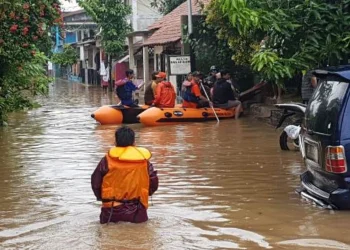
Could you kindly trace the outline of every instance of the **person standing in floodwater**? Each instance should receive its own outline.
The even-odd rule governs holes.
[[[135,132],[130,128],[126,127],[122,127],[116,130],[115,135],[116,146],[110,149],[105,156],[101,160],[91,177],[91,181],[92,189],[98,201],[102,201],[102,205],[100,217],[100,223],[103,224],[111,222],[118,222],[123,221],[135,223],[140,223],[148,220],[147,210],[148,208],[148,198],[156,192],[158,188],[158,180],[157,171],[154,170],[153,166],[149,161],[151,155],[150,151],[145,148],[135,146]]]
[[[317,86],[317,78],[313,75],[312,70],[305,71],[305,74],[303,75],[302,82],[301,90],[302,100],[304,104],[308,104],[308,103],[312,96],[314,91]]]

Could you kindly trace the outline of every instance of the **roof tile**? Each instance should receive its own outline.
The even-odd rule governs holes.
[[[178,42],[181,38],[181,16],[188,16],[188,5],[187,1],[180,5],[174,10],[157,21],[147,28],[151,31],[155,30],[153,34],[149,37],[147,39],[143,44],[145,46],[163,45],[169,43]],[[196,0],[192,0],[192,15],[199,15],[201,10],[200,3],[206,4],[210,2],[210,0],[201,0],[200,2]]]

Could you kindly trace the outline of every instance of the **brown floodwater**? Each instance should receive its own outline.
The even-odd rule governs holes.
[[[99,225],[99,203],[95,199],[90,186],[90,176],[102,156],[113,144],[114,129],[118,126],[99,126],[89,115],[100,106],[115,102],[113,95],[103,95],[99,88],[61,81],[51,86],[48,97],[39,99],[43,106],[39,109],[11,115],[9,126],[0,130],[0,249],[205,249],[350,249],[349,226],[350,212],[323,210],[301,199],[294,191],[299,184],[299,175],[304,169],[298,152],[282,152],[278,145],[278,132],[268,125],[246,117],[237,121],[231,120],[222,121],[218,126],[213,122],[157,127],[143,127],[139,124],[131,125],[137,133],[137,143],[150,149],[153,153],[152,161],[159,172],[160,187],[153,197],[149,212],[149,221],[142,224],[123,223],[106,225]]]

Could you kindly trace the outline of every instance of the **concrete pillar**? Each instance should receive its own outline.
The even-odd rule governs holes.
[[[92,57],[93,59],[93,69],[96,70],[97,66],[95,60],[95,56],[97,53],[97,49],[95,45],[93,48],[93,53],[92,51],[93,55]]]
[[[155,71],[159,71],[160,69],[160,55],[163,51],[163,46],[155,46],[154,49],[154,67]],[[157,54],[158,56],[158,61],[157,58]],[[158,68],[157,66],[158,63]]]
[[[86,48],[84,46],[83,48],[84,57],[83,61],[84,65],[85,81],[85,84],[89,84],[88,77],[88,51],[84,49]]]
[[[149,48],[148,46],[144,46],[143,49],[143,69],[144,87],[144,92],[146,89],[146,84],[147,86],[149,79],[150,81],[149,72]],[[145,36],[143,37],[143,41],[144,43],[147,38],[147,36]]]
[[[131,7],[132,5],[132,27],[134,31],[138,31],[139,30],[138,27],[138,11],[137,0],[132,0]]]
[[[134,70],[135,74],[137,73],[135,62],[134,53],[133,41],[133,37],[128,37],[128,41],[129,53],[129,68],[133,70]]]

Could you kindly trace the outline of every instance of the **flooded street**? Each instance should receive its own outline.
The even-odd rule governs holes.
[[[43,106],[30,112],[11,115],[10,127],[0,129],[0,249],[167,249],[350,249],[349,226],[350,212],[328,211],[313,206],[303,200],[294,192],[299,183],[299,174],[305,169],[297,152],[281,152],[278,143],[279,133],[267,125],[246,117],[238,121],[230,120],[222,121],[218,127],[213,122],[160,127],[143,127],[139,124],[131,125],[137,134],[137,144],[149,148],[153,154],[152,162],[158,171],[160,187],[153,197],[148,211],[150,220],[142,224],[125,223],[105,225],[99,225],[100,203],[96,201],[90,186],[90,177],[98,162],[113,144],[115,126],[99,126],[89,115],[100,106],[115,103],[114,96],[104,96],[99,87],[90,87],[62,81],[51,86],[48,98],[39,99]]]

